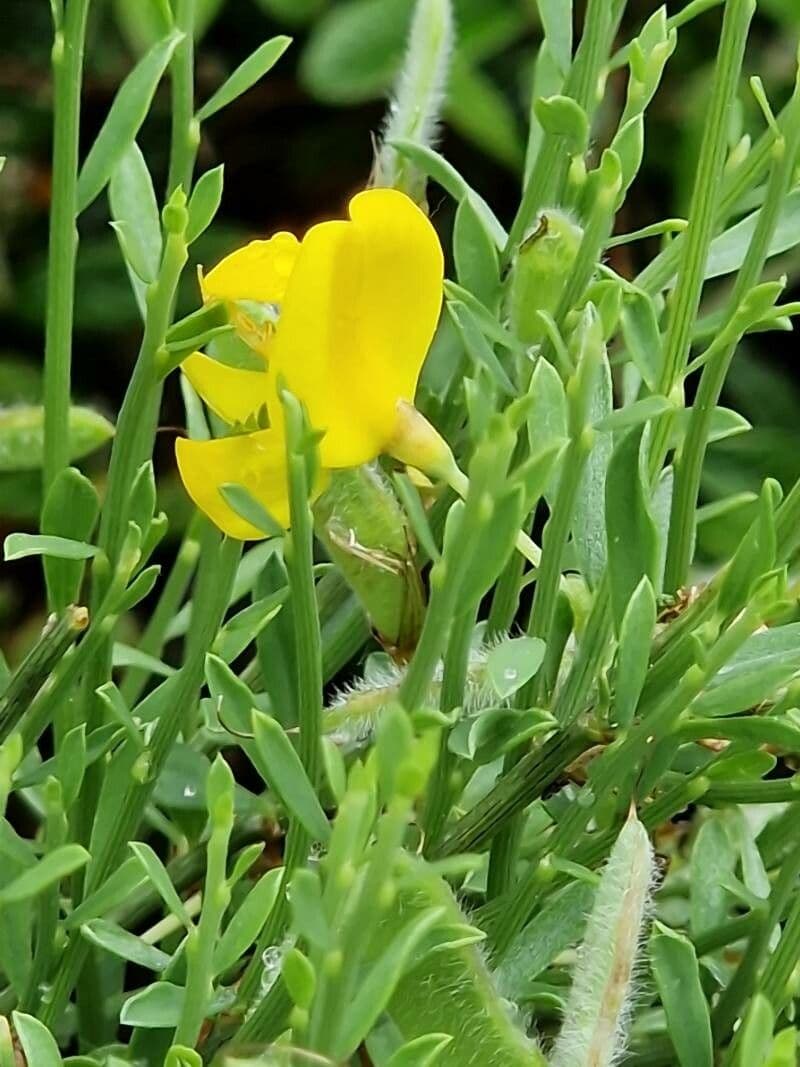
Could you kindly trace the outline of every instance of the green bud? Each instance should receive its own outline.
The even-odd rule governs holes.
[[[165,230],[171,234],[179,235],[184,233],[188,224],[187,197],[182,187],[177,187],[162,211],[162,219]]]
[[[541,213],[536,228],[520,245],[511,269],[508,299],[508,312],[514,329],[520,339],[527,344],[540,343],[546,334],[538,314],[540,310],[554,315],[573,266],[583,235],[581,227],[564,212],[557,209],[547,209]]]

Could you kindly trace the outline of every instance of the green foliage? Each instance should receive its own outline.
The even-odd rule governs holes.
[[[52,0],[54,145],[46,310],[25,270],[0,297],[15,325],[45,322],[44,372],[11,355],[0,381],[0,495],[28,525],[5,533],[4,560],[36,600],[35,567],[51,614],[29,647],[14,643],[0,669],[0,1067],[96,1067],[270,1063],[436,1067],[471,1065],[788,1067],[796,1062],[800,915],[800,775],[799,466],[795,460],[797,389],[767,368],[766,349],[793,329],[800,232],[800,89],[785,30],[798,24],[793,4],[754,2],[702,0],[639,17],[623,0],[535,0],[257,0],[245,6],[219,0]],[[262,368],[263,358],[236,335],[226,300],[199,306],[190,255],[210,271],[224,248],[242,241],[220,223],[243,161],[225,151],[227,114],[252,106],[263,78],[275,103],[285,101],[292,43],[272,23],[298,31],[297,64],[305,91],[332,108],[365,103],[395,89],[369,183],[402,189],[428,210],[446,248],[443,312],[413,407],[401,411],[436,454],[424,474],[389,457],[332,475],[315,496],[323,429],[279,382],[290,518],[288,531],[236,479],[220,488],[224,501],[266,535],[246,552],[196,514],[182,527],[157,430],[178,396],[170,377],[199,348],[232,367]],[[115,425],[72,397],[95,372],[81,304],[140,340]],[[226,431],[185,380],[181,387],[189,436],[208,440]],[[103,115],[80,107],[83,65],[89,86],[114,80]],[[675,196],[667,218],[651,218],[654,167]],[[449,136],[436,148],[440,121],[487,157],[474,167]],[[237,46],[214,65],[214,21]],[[277,202],[280,182],[259,178],[259,198]],[[273,129],[254,137],[256,170]],[[320,150],[312,187],[331,160]],[[749,87],[742,67],[765,70]]]

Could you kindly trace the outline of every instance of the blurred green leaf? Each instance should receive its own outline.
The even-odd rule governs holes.
[[[38,469],[42,466],[44,446],[44,409],[40,406],[21,405],[0,410],[0,472],[22,471]],[[71,461],[82,458],[105,444],[114,435],[114,427],[104,416],[86,407],[71,407],[69,414],[69,456]]]
[[[257,938],[264,923],[265,918],[270,912],[279,892],[283,876],[283,868],[273,868],[261,877],[251,889],[230,920],[215,949],[214,956],[214,974],[222,973],[237,962]]]

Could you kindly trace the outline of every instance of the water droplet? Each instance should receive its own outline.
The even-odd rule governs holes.
[[[504,670],[503,676],[506,681],[515,681],[518,676],[518,672],[514,667],[509,667]]]
[[[183,789],[183,797],[188,799],[197,796],[197,788],[190,784],[186,784]]]

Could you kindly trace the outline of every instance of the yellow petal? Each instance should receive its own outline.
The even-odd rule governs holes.
[[[227,302],[245,300],[267,303],[281,303],[300,248],[296,236],[287,232],[278,232],[268,240],[256,240],[235,251],[217,264],[201,281],[204,301],[216,299]]]
[[[409,197],[393,189],[374,189],[358,194],[350,203],[351,222],[327,222],[311,228],[303,242],[283,300],[278,327],[270,349],[271,372],[284,378],[289,389],[306,404],[313,427],[326,432],[320,448],[323,467],[359,465],[382,452],[394,432],[397,400],[412,400],[424,359],[435,330],[442,301],[443,257],[438,238],[429,220]]]
[[[265,372],[234,368],[197,352],[186,358],[181,365],[181,369],[195,389],[211,410],[228,423],[243,423],[266,403],[271,424],[275,426],[280,422],[281,407],[271,386],[270,376]]]
[[[180,474],[189,495],[197,506],[227,535],[242,540],[262,539],[267,535],[236,513],[226,502],[219,490],[222,485],[232,483],[242,485],[286,528],[289,524],[289,510],[284,438],[280,432],[269,430],[208,441],[176,440],[176,455]]]

